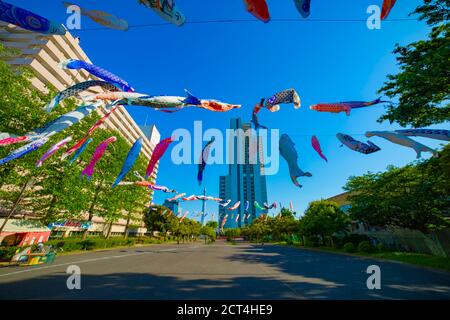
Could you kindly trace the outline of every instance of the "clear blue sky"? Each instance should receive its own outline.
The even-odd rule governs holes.
[[[278,175],[267,177],[269,202],[282,202],[286,207],[291,199],[297,211],[302,212],[310,201],[339,194],[349,176],[384,170],[389,165],[401,166],[415,160],[415,151],[396,145],[377,137],[370,139],[382,148],[380,152],[370,155],[363,155],[342,147],[334,135],[338,132],[352,134],[356,139],[366,140],[362,134],[368,130],[386,130],[399,128],[388,123],[379,124],[375,121],[384,112],[381,106],[354,110],[351,115],[319,113],[309,110],[309,105],[321,102],[333,102],[349,100],[371,100],[377,98],[376,91],[383,83],[387,74],[396,72],[395,59],[392,52],[396,43],[405,44],[425,37],[429,30],[423,22],[384,22],[381,30],[368,30],[364,22],[272,22],[266,25],[257,21],[248,23],[204,24],[186,25],[180,28],[171,25],[132,29],[127,32],[109,30],[73,32],[81,38],[81,45],[92,61],[127,80],[139,92],[151,94],[182,95],[185,87],[200,97],[213,98],[243,105],[242,109],[226,113],[217,113],[196,109],[186,109],[174,114],[166,114],[139,107],[128,108],[135,121],[143,125],[148,115],[148,123],[157,125],[164,139],[176,128],[193,129],[193,120],[202,120],[204,128],[227,129],[230,118],[239,117],[249,121],[253,105],[262,97],[290,87],[296,88],[302,99],[302,109],[294,110],[292,106],[284,105],[279,113],[260,112],[260,122],[290,135],[296,144],[301,169],[312,172],[313,178],[302,178],[303,189],[298,189],[291,183],[286,165],[282,160]],[[177,4],[189,20],[243,19],[252,18],[244,9],[243,0],[178,0]],[[153,12],[138,4],[136,0],[112,0],[108,1],[72,0],[76,4],[91,9],[101,10],[117,15],[135,25],[164,22]],[[353,1],[313,0],[311,19],[367,19],[366,8],[372,4],[381,4],[383,0],[357,0]],[[196,166],[190,165],[174,166],[168,153],[160,164],[157,182],[188,194],[202,192],[196,181]],[[44,8],[41,0],[8,0],[13,3],[60,22],[66,19],[65,10],[60,1],[46,0]],[[268,0],[272,18],[300,18],[292,0]],[[227,166],[215,165],[205,168],[205,182],[209,195],[218,196],[218,176],[226,174]],[[407,18],[421,0],[398,1],[389,18]],[[317,136],[330,163],[326,163],[315,153],[310,144],[312,134]],[[201,211],[201,202],[185,204],[182,209]],[[96,24],[84,17],[83,28],[97,28]],[[418,140],[432,147],[438,147],[440,142],[424,139]],[[167,195],[156,193],[155,202],[160,204]],[[217,206],[213,203],[208,203],[208,212],[217,212]]]

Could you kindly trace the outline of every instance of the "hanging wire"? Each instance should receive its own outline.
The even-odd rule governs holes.
[[[365,22],[368,20],[366,19],[308,19],[286,18],[281,18],[277,19],[271,19],[270,22],[299,22],[303,23],[308,22]],[[185,22],[185,25],[212,24],[239,23],[261,23],[261,21],[254,19],[228,19],[206,20],[197,20],[189,21]],[[171,26],[174,24],[167,22],[162,22],[160,23],[138,24],[129,26],[129,30],[134,29],[167,26]],[[402,22],[419,21],[418,19],[410,18],[400,18],[396,19],[391,19],[385,20],[382,22]],[[86,28],[77,30],[75,31],[82,32],[96,31],[109,30],[113,30],[105,27],[98,27],[96,28]]]

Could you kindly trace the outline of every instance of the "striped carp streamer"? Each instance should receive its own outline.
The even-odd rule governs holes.
[[[45,112],[50,112],[56,107],[65,99],[76,96],[80,93],[85,91],[93,87],[97,87],[98,86],[106,90],[111,91],[116,91],[119,89],[114,85],[105,81],[95,80],[91,80],[76,84],[60,92],[53,98],[49,104],[44,107]]]
[[[407,147],[412,148],[416,153],[416,159],[420,158],[422,152],[431,152],[435,157],[438,153],[434,150],[410,138],[400,134],[394,132],[384,131],[369,131],[364,134],[368,137],[378,136],[385,139],[393,143]]]
[[[165,186],[160,186],[144,180],[140,181],[134,182],[119,182],[118,185],[125,186],[133,185],[142,187],[146,187],[152,190],[157,191],[161,191],[165,193],[176,193],[177,191],[169,188]]]
[[[126,159],[125,159],[120,172],[118,176],[114,182],[112,186],[113,187],[117,186],[133,167],[135,163],[138,159],[143,144],[143,140],[144,139],[140,138],[135,141],[135,142],[129,151],[127,155]]]
[[[264,23],[268,23],[270,20],[270,15],[268,6],[266,2],[266,0],[244,0],[244,3],[248,12],[258,19],[264,22]]]
[[[394,6],[396,2],[396,0],[384,0],[382,7],[381,15],[380,16],[381,20],[384,20],[389,16],[390,12]]]
[[[181,199],[184,201],[195,201],[199,200],[198,197],[199,196],[194,195],[190,195],[192,196],[184,197]]]
[[[311,141],[313,149],[319,154],[319,156],[327,162],[328,162],[327,158],[326,158],[321,149],[321,146],[319,141],[317,137],[315,136],[313,136]]]
[[[169,146],[173,141],[172,137],[165,139],[158,143],[153,152],[150,160],[147,167],[145,179],[148,179],[152,174],[157,163],[162,157],[168,148]]]
[[[79,148],[83,145],[90,135],[103,124],[106,120],[117,108],[117,106],[114,106],[111,110],[100,119],[88,130],[87,134],[72,147],[63,154],[62,159],[64,159],[72,154]]]
[[[189,212],[187,210],[180,219],[179,222],[181,223],[187,216]]]
[[[129,83],[117,76],[106,70],[102,68],[86,62],[79,60],[71,59],[64,61],[60,64],[62,68],[67,69],[71,69],[76,70],[83,69],[89,73],[97,77],[118,87],[123,91],[130,92],[136,91],[131,87]]]
[[[182,193],[180,194],[179,194],[171,198],[167,199],[167,201],[175,201],[185,196],[186,194],[187,193]]]
[[[222,203],[219,203],[219,205],[223,207],[227,207],[231,202],[230,198],[229,200],[226,201]]]
[[[277,204],[278,203],[274,202],[270,205],[269,205],[266,203],[263,204],[265,210],[270,210],[275,208],[276,210],[277,206]]]
[[[90,114],[94,110],[100,105],[98,103],[93,105],[83,106],[76,109],[65,114],[46,124],[44,127],[37,129],[22,136],[18,136],[7,133],[0,133],[0,145],[8,145],[23,142],[32,141],[40,139],[44,137],[50,137],[60,132],[77,123]]]
[[[58,142],[51,147],[48,151],[44,153],[40,159],[35,163],[36,167],[41,167],[44,161],[45,161],[53,155],[59,150],[66,145],[71,141],[72,141],[72,137],[70,136]]]
[[[263,210],[262,211],[266,209],[264,208],[256,201],[254,201],[254,207],[259,210]]]
[[[17,149],[12,152],[7,156],[4,158],[0,159],[0,166],[5,164],[13,160],[18,159],[26,155],[35,151],[41,147],[48,142],[49,139],[46,135],[38,140],[30,142],[30,143]]]
[[[227,220],[228,216],[228,215],[229,214],[225,215],[223,219],[222,218],[221,228],[222,230]]]
[[[288,89],[278,93],[267,99],[265,103],[265,107],[270,111],[272,112],[276,112],[280,110],[280,104],[282,103],[286,104],[293,103],[295,109],[299,109],[301,106],[301,100],[296,90],[292,89]]]
[[[211,147],[215,140],[215,137],[212,137],[210,141],[206,144],[201,153],[201,155],[199,161],[197,178],[199,185],[201,185],[203,180],[203,173],[205,169],[208,160]]]
[[[80,13],[85,16],[88,17],[95,22],[101,25],[111,29],[126,31],[128,30],[129,26],[127,21],[111,14],[102,11],[96,10],[90,10],[82,8],[78,6],[80,9]],[[67,2],[63,2],[64,6],[68,8],[75,5]]]
[[[139,3],[144,5],[150,9],[151,9],[159,16],[165,20],[177,26],[181,26],[185,23],[186,19],[185,17],[175,4],[175,0],[139,0]]]
[[[99,144],[93,154],[90,162],[89,163],[81,173],[81,177],[86,176],[88,180],[91,180],[92,176],[94,172],[94,168],[96,164],[103,156],[109,144],[114,142],[118,139],[114,136],[112,136]]]
[[[322,103],[310,106],[310,110],[321,112],[325,112],[336,113],[345,112],[348,117],[352,109],[360,108],[377,105],[377,104],[389,102],[387,101],[381,101],[381,98],[372,101],[367,102],[361,101],[353,101],[333,103]]]
[[[239,208],[241,203],[240,201],[237,201],[234,205],[226,209],[230,211],[231,211],[235,210]]]
[[[10,23],[27,30],[39,33],[53,35],[65,35],[66,29],[63,25],[49,20],[41,16],[29,11],[19,7],[13,5],[3,1],[0,1],[0,20]]]
[[[69,161],[69,165],[72,165],[81,155],[86,149],[88,146],[93,140],[94,139],[90,138],[84,142],[79,149],[75,152],[73,156]]]
[[[450,130],[438,129],[405,129],[403,130],[395,130],[396,133],[406,136],[415,136],[428,138],[433,139],[446,141],[450,141]]]
[[[302,171],[299,167],[297,161],[298,163],[298,154],[295,148],[295,144],[293,142],[287,134],[282,134],[279,143],[279,147],[280,155],[284,158],[287,163],[289,168],[289,172],[292,182],[298,187],[302,187],[296,178],[303,176],[310,177],[313,175],[311,173]]]
[[[296,6],[297,9],[303,18],[308,18],[310,15],[311,4],[311,0],[294,0],[294,2]]]
[[[339,133],[335,136],[339,139],[338,140],[343,144],[340,146],[345,145],[352,150],[358,152],[365,154],[369,154],[380,151],[382,149],[370,141],[367,141],[367,144],[360,141],[356,140],[352,137],[349,135],[341,133]]]

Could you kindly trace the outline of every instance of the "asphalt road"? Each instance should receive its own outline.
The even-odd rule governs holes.
[[[450,273],[435,271],[398,263],[383,262],[355,257],[297,249],[283,246],[242,244],[232,245],[221,243],[205,245],[199,243],[182,245],[156,245],[141,247],[63,256],[57,257],[53,264],[30,267],[9,267],[0,269],[0,299],[228,299],[232,300],[239,299],[450,299]],[[367,290],[366,281],[368,277],[366,270],[369,265],[378,265],[381,269],[381,290]],[[81,270],[81,290],[68,290],[66,283],[68,276],[66,269],[71,265],[78,265]]]

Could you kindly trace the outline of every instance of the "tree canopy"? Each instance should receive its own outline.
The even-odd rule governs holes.
[[[380,118],[379,122],[385,121],[396,122],[402,126],[422,127],[443,122],[450,120],[450,107],[449,103],[450,93],[450,72],[449,68],[450,54],[450,24],[448,20],[450,15],[450,0],[424,0],[424,4],[418,7],[412,14],[418,14],[421,20],[425,20],[428,25],[433,26],[427,39],[414,42],[406,46],[396,45],[395,52],[400,71],[397,75],[388,74],[386,84],[378,91],[399,103],[394,103],[387,108],[387,112]]]
[[[113,222],[125,215],[140,214],[150,200],[150,192],[142,187],[119,186],[114,189],[110,187],[120,171],[123,162],[130,148],[130,144],[115,131],[100,128],[92,135],[93,141],[75,163],[69,167],[68,161],[61,161],[61,150],[43,163],[42,167],[36,168],[35,163],[50,146],[64,138],[72,135],[73,139],[69,146],[80,139],[99,118],[98,114],[94,112],[73,126],[55,135],[41,148],[21,158],[0,166],[0,205],[6,210],[16,198],[22,186],[32,178],[34,184],[26,190],[25,196],[18,209],[27,212],[47,223],[65,219],[83,219],[88,215],[89,221],[95,215],[103,218],[108,222]],[[40,127],[61,115],[76,108],[76,99],[68,99],[51,113],[46,113],[43,108],[50,100],[54,92],[50,87],[50,94],[42,94],[31,85],[32,71],[28,68],[14,69],[4,61],[0,61],[0,132],[22,134]],[[93,152],[99,143],[112,135],[117,136],[117,141],[109,145],[104,157],[96,165],[92,180],[80,179],[80,173],[90,160]],[[21,146],[19,143],[14,145],[0,147],[0,157],[2,158]],[[135,165],[136,170],[144,172],[147,160],[141,155]],[[0,57],[10,57],[15,53],[0,46]],[[130,173],[125,179],[133,181],[137,179]]]
[[[349,211],[354,219],[364,222],[370,225],[386,227],[390,226],[408,228],[428,232],[434,229],[448,226],[448,222],[445,221],[444,216],[450,214],[450,202],[449,198],[450,190],[450,147],[448,144],[440,153],[438,158],[433,158],[398,168],[391,166],[386,172],[370,173],[356,177],[351,177],[344,188],[350,192],[349,199],[352,205]]]

